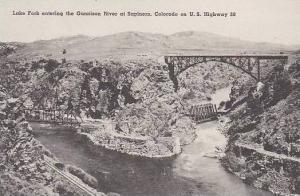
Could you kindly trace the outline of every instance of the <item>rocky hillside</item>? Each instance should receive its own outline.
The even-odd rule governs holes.
[[[300,194],[300,181],[299,177],[300,159],[300,137],[299,133],[300,111],[299,75],[300,71],[299,56],[298,59],[288,67],[288,70],[279,65],[275,66],[262,82],[266,85],[260,91],[252,90],[248,95],[247,102],[232,112],[229,116],[231,120],[230,127],[224,132],[229,136],[229,140],[224,161],[227,168],[242,178],[245,182],[260,188],[284,195],[295,193]]]
[[[165,35],[134,32],[126,32],[113,35],[93,38],[85,36],[80,36],[41,41],[20,45],[11,53],[7,54],[1,64],[2,70],[0,79],[3,86],[10,95],[22,98],[28,108],[54,108],[74,112],[81,120],[87,118],[112,118],[116,123],[116,131],[126,135],[150,136],[154,138],[160,136],[179,136],[183,145],[193,139],[193,123],[186,115],[191,105],[210,99],[210,94],[217,89],[227,86],[238,80],[250,80],[247,76],[230,66],[219,63],[202,64],[187,70],[178,77],[180,90],[175,93],[165,63],[157,60],[157,57],[170,52],[181,52],[188,53],[192,51],[210,52],[207,48],[214,51],[223,50],[229,52],[233,50],[254,49],[272,52],[290,48],[280,45],[254,43],[207,33],[191,32],[182,32],[167,36]]]
[[[237,70],[230,66],[218,63],[212,63],[200,65],[189,69],[181,75],[179,77],[180,90],[175,93],[165,65],[153,60],[132,60],[114,61],[110,60],[96,61],[73,61],[65,60],[63,63],[53,59],[42,59],[38,61],[28,61],[24,62],[10,61],[2,65],[1,82],[3,86],[12,96],[22,98],[26,106],[30,108],[55,108],[75,112],[78,117],[82,119],[87,118],[114,118],[117,123],[117,129],[125,134],[152,135],[169,135],[164,132],[172,132],[176,133],[175,129],[185,135],[184,130],[190,130],[191,134],[193,133],[192,124],[186,117],[191,104],[195,104],[210,99],[210,94],[217,89],[228,86],[234,81],[240,78],[247,78],[247,76],[243,75]],[[181,123],[187,122],[186,127]],[[189,141],[193,138],[189,136]],[[158,133],[151,133],[154,131]]]
[[[76,186],[71,182],[52,170],[46,163],[45,158],[46,157],[54,162],[56,166],[64,166],[63,164],[59,163],[47,149],[34,138],[31,132],[31,128],[28,123],[24,119],[24,115],[19,109],[23,103],[19,100],[14,98],[10,98],[5,92],[0,91],[0,196],[57,196],[78,196],[89,195]],[[77,175],[82,178],[77,180],[84,184],[83,181],[93,187],[97,187],[97,180],[80,170],[80,176],[77,168],[69,165],[66,171],[60,167],[61,171],[75,180]],[[91,188],[95,194],[105,196],[105,194],[95,191],[97,190]]]
[[[211,50],[230,53],[241,50],[267,52],[289,51],[290,47],[278,45],[252,43],[205,33],[189,32],[178,33],[169,36],[134,32],[127,32],[118,34],[94,38],[83,36],[70,37],[24,44],[17,44],[9,48],[6,42],[2,48],[0,80],[2,86],[0,90],[6,96],[16,99],[24,106],[30,108],[45,108],[60,109],[73,112],[79,120],[108,119],[113,122],[112,132],[119,137],[113,142],[114,137],[103,138],[98,129],[94,130],[95,136],[99,136],[98,143],[120,144],[124,152],[130,153],[123,149],[132,142],[123,143],[118,141],[118,138],[147,138],[146,153],[162,156],[171,150],[158,141],[163,137],[165,141],[179,139],[181,145],[189,143],[195,138],[194,128],[195,124],[187,115],[190,106],[210,99],[210,95],[217,89],[233,84],[236,91],[232,96],[239,96],[251,92],[247,104],[232,114],[232,126],[227,132],[230,138],[227,154],[230,161],[235,160],[232,149],[240,138],[247,138],[248,143],[260,145],[266,151],[277,149],[286,156],[297,156],[298,139],[285,141],[289,136],[290,132],[284,133],[285,137],[279,134],[274,136],[272,131],[266,130],[264,134],[260,135],[260,128],[265,126],[270,115],[265,112],[277,106],[273,111],[281,111],[283,106],[277,105],[284,99],[296,92],[294,82],[287,78],[293,73],[297,77],[297,70],[288,74],[275,64],[271,66],[268,64],[262,65],[263,69],[262,76],[267,83],[263,96],[256,96],[251,86],[253,81],[230,66],[218,63],[212,63],[196,66],[185,71],[178,78],[180,89],[175,93],[172,82],[169,78],[167,67],[164,63],[157,61],[157,57],[172,53],[211,52]],[[2,132],[9,143],[9,139],[16,129],[25,136],[26,142],[35,141],[27,128],[20,130],[16,125],[5,124]],[[34,146],[31,153],[37,153],[37,160],[33,160],[34,164],[41,159],[41,154]],[[141,145],[134,149],[139,154],[146,151]],[[229,162],[229,168],[240,174],[246,167],[237,171],[233,169],[235,165]],[[10,114],[3,112],[3,119],[5,123]],[[250,183],[256,182],[257,176],[251,178]],[[288,141],[293,143],[293,147],[286,147]],[[273,120],[277,121],[281,117],[275,116]],[[297,69],[297,66],[291,66],[290,70]],[[16,137],[15,145],[21,141]],[[10,161],[11,168],[16,167]],[[154,145],[158,148],[147,148]],[[280,153],[275,150],[271,153]],[[291,98],[292,104],[295,99]]]

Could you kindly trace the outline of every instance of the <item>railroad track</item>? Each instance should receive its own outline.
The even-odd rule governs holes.
[[[46,159],[48,159],[45,155],[45,160],[44,158],[47,167],[53,170],[62,176],[63,178],[67,179],[67,180],[78,188],[86,193],[91,196],[96,196],[96,192],[93,191],[86,187],[80,183],[73,179],[69,176],[65,174],[54,166],[52,164],[49,160]]]

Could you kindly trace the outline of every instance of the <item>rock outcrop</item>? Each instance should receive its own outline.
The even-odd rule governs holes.
[[[29,124],[25,121],[23,113],[19,110],[23,103],[19,99],[11,98],[4,92],[1,92],[0,103],[0,113],[1,117],[0,122],[0,195],[7,196],[60,196],[66,195],[79,196],[89,195],[87,192],[83,191],[61,175],[57,173],[52,169],[47,166],[44,157],[49,156],[52,161],[56,161],[55,157],[38,141],[33,136]],[[83,171],[80,172],[81,176],[85,176]],[[91,180],[85,179],[86,183],[91,182]],[[96,193],[96,189],[91,189]],[[60,169],[59,164],[56,168]],[[71,178],[74,177],[70,174]]]
[[[300,109],[299,66],[299,62],[296,62],[290,66],[288,71],[283,69],[283,67],[277,66],[264,78],[263,83],[267,85],[261,91],[261,93],[254,91],[248,95],[247,102],[232,112],[229,116],[231,120],[225,133],[228,134],[229,140],[226,150],[226,155],[223,159],[223,163],[227,169],[231,171],[240,177],[247,183],[259,188],[270,191],[279,195],[300,194],[299,185],[300,166],[299,145]]]

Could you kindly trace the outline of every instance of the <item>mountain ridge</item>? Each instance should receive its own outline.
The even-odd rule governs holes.
[[[297,48],[293,46],[263,42],[256,42],[246,41],[236,38],[228,37],[208,32],[188,31],[179,32],[169,35],[154,33],[148,33],[136,31],[128,31],[109,35],[99,36],[76,35],[74,36],[62,37],[49,40],[39,40],[28,43],[24,43],[14,42],[13,45],[17,45],[15,52],[9,55],[9,58],[39,58],[46,56],[57,59],[64,58],[72,59],[76,60],[81,59],[93,59],[118,56],[131,56],[133,57],[139,54],[143,54],[147,56],[158,56],[172,53],[179,54],[191,54],[193,51],[198,54],[200,50],[203,53],[212,53],[222,51],[226,53],[234,52],[235,53],[252,52],[257,53],[266,53],[267,52],[274,53],[295,51]],[[62,50],[67,49],[67,54],[62,55]]]

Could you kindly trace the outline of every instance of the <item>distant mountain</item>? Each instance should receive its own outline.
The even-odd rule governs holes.
[[[21,44],[15,49],[15,53],[10,53],[9,58],[33,59],[42,57],[46,57],[58,59],[64,58],[76,60],[83,59],[98,59],[110,57],[117,57],[132,56],[133,58],[137,56],[160,56],[168,54],[193,54],[230,53],[257,53],[261,52],[266,53],[276,53],[290,51],[294,50],[294,47],[285,45],[266,43],[258,43],[231,38],[210,33],[202,32],[186,31],[188,32],[181,32],[170,35],[157,34],[137,32],[126,32],[110,35],[98,37],[91,37],[82,35],[69,37],[64,37],[56,39],[36,41],[31,43]],[[67,52],[64,56],[62,52],[65,48]]]
[[[244,41],[239,39],[227,37],[211,33],[202,32],[186,31],[188,32],[183,32],[172,34],[174,35],[169,36],[173,43],[175,48],[182,49],[184,48],[189,49],[202,49],[206,50],[217,49],[225,49],[252,50],[285,50],[289,47],[280,44],[262,43],[252,42],[248,41]]]
[[[8,43],[0,42],[0,57],[4,57],[11,54],[11,53],[15,52],[15,51],[18,47],[19,49],[22,44],[11,42],[13,43]]]
[[[295,54],[300,54],[300,50],[298,50],[293,53]]]

